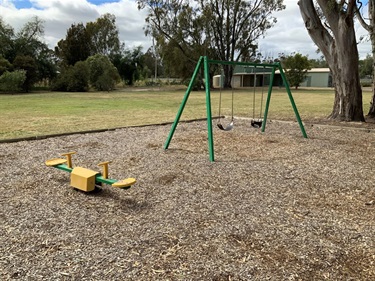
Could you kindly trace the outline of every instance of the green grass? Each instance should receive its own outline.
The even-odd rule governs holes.
[[[57,92],[37,93],[14,95],[0,95],[0,140],[88,130],[105,129],[128,126],[152,124],[173,121],[185,93],[184,90],[146,91],[135,91],[131,89],[111,92],[67,93]],[[325,118],[332,110],[334,94],[333,90],[302,90],[292,91],[298,109],[303,120]],[[286,93],[284,89],[273,89],[269,113],[269,119],[295,120],[295,116]],[[191,93],[181,119],[186,120],[206,117],[206,110],[205,91]],[[253,117],[253,89],[234,91],[234,116]],[[222,91],[221,115],[231,115],[231,101],[232,91]],[[220,91],[211,91],[212,114],[217,117]],[[259,116],[261,109],[261,89],[257,89],[255,107],[255,117]],[[367,114],[371,92],[364,92],[364,110]],[[264,91],[263,108],[268,94]]]

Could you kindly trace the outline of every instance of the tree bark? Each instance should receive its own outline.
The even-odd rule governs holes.
[[[324,26],[315,8],[312,0],[300,0],[298,3],[303,20],[310,36],[315,43],[322,52],[325,57],[331,71],[335,90],[335,97],[332,111],[328,118],[343,121],[365,121],[363,113],[362,94],[358,66],[359,62],[354,25],[354,14],[349,3],[345,13],[341,10],[339,6],[331,3],[336,3],[336,1],[317,0],[317,1],[330,27],[329,30]]]

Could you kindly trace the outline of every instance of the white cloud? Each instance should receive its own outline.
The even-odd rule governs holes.
[[[0,0],[0,14],[4,21],[13,27],[17,30],[34,17],[37,16],[45,21],[45,42],[53,49],[59,40],[65,38],[68,28],[73,24],[94,21],[103,14],[110,13],[116,15],[116,23],[119,29],[120,40],[125,43],[127,47],[142,45],[145,51],[151,46],[151,39],[145,36],[143,29],[145,23],[146,11],[139,11],[135,1],[127,0],[121,0],[120,2],[106,3],[98,5],[92,4],[85,0],[31,0],[32,8],[24,9],[17,9],[12,1],[8,0]]]
[[[125,42],[127,47],[132,47],[142,45],[145,52],[151,45],[151,38],[145,37],[143,29],[145,25],[146,10],[139,11],[135,0],[122,0],[118,2],[107,3],[96,5],[90,3],[86,0],[30,0],[32,7],[25,9],[17,9],[14,4],[19,0],[0,0],[0,15],[5,22],[9,24],[17,30],[34,16],[37,16],[45,21],[45,39],[47,44],[53,49],[57,42],[65,37],[67,29],[74,23],[94,21],[103,14],[110,13],[116,15],[116,22],[119,28],[121,41]],[[262,54],[277,57],[279,53],[289,54],[293,52],[298,52],[311,58],[315,58],[321,56],[315,52],[317,48],[309,36],[304,26],[296,0],[284,0],[287,9],[274,14],[277,18],[277,22],[273,28],[268,31],[265,38],[259,41],[259,47]],[[372,50],[369,42],[359,44],[359,50],[361,58],[365,57]],[[357,31],[359,35],[367,34],[362,27],[358,26]]]

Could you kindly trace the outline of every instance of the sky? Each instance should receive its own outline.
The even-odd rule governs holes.
[[[95,20],[105,13],[110,13],[116,15],[116,21],[119,31],[120,40],[125,43],[126,47],[131,48],[142,45],[144,53],[152,44],[151,38],[144,35],[145,18],[147,13],[146,9],[139,11],[135,0],[120,0],[116,1],[106,0],[0,0],[0,15],[4,22],[12,26],[16,31],[35,16],[37,16],[44,21],[45,31],[44,39],[48,46],[53,49],[59,40],[64,39],[68,28],[73,24],[84,23]],[[260,52],[264,55],[276,58],[281,53],[288,55],[294,52],[298,52],[311,58],[319,58],[321,55],[316,53],[317,48],[314,44],[309,36],[302,20],[296,0],[283,0],[286,6],[285,10],[272,14],[277,18],[277,22],[258,43]],[[361,59],[372,51],[369,41],[358,45]],[[358,36],[367,34],[362,27],[358,24],[357,31]]]

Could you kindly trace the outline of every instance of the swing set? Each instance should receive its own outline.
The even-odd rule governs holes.
[[[164,146],[165,151],[169,146],[186,104],[192,89],[193,84],[202,66],[203,66],[205,83],[206,99],[207,124],[208,134],[209,160],[214,163],[214,148],[213,139],[212,116],[211,104],[210,83],[209,68],[210,64],[227,65],[241,65],[247,67],[252,67],[256,70],[258,68],[263,68],[263,73],[265,69],[271,69],[267,97],[264,112],[262,119],[263,95],[264,91],[262,86],[261,106],[259,118],[255,120],[255,100],[257,74],[254,70],[253,117],[251,121],[251,126],[257,128],[261,128],[261,132],[265,132],[266,124],[274,80],[276,70],[279,70],[283,82],[302,134],[305,139],[307,135],[291,92],[287,79],[280,63],[266,64],[260,64],[245,62],[236,62],[224,61],[210,60],[205,56],[201,56],[196,66],[191,79],[172,126]],[[219,115],[217,126],[220,130],[227,131],[232,130],[234,126],[234,115],[233,107],[234,93],[232,89],[232,109],[231,122],[226,126],[221,125],[221,106],[222,94],[221,87],[222,79],[220,79]]]

